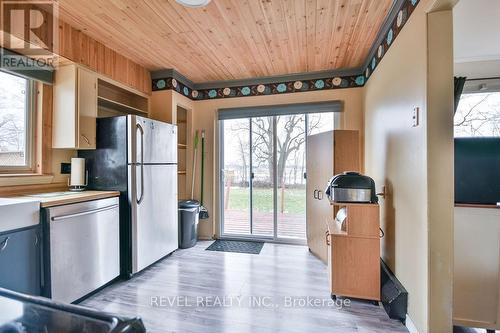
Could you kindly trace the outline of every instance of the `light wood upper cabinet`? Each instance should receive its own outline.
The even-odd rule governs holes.
[[[53,148],[78,149],[96,149],[96,120],[98,111],[97,92],[97,75],[93,72],[75,65],[61,66],[56,70],[54,92],[53,135]]]

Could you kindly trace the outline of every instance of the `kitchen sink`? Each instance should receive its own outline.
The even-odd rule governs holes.
[[[33,198],[0,198],[0,232],[4,232],[27,227],[39,224],[40,201]]]

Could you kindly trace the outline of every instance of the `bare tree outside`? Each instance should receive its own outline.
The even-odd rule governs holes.
[[[224,120],[224,159],[223,163],[225,195],[224,230],[229,233],[272,235],[274,206],[273,193],[276,171],[276,185],[278,190],[277,217],[278,236],[305,238],[305,182],[304,176],[306,162],[305,152],[306,134],[314,134],[333,129],[333,113],[308,114],[306,130],[306,115],[302,114],[271,117],[259,117],[229,120]],[[252,212],[253,232],[248,229],[250,207]],[[276,167],[274,163],[274,149],[276,145]],[[250,192],[250,181],[253,185]],[[276,122],[276,130],[274,126],[274,118]],[[272,142],[276,137],[276,143]]]
[[[0,72],[0,166],[16,166],[25,164],[25,147],[26,135],[25,131],[26,103],[26,92],[27,80],[5,73]]]
[[[480,93],[466,94],[462,95],[454,120],[455,137],[496,137],[500,136],[500,92],[492,92],[490,93]]]
[[[277,137],[277,165],[278,181],[280,184],[287,178],[297,180],[297,171],[304,171],[305,165],[304,154],[299,152],[305,143],[305,119],[304,115],[294,115],[290,116],[276,116],[277,128],[286,135]],[[255,157],[253,163],[254,168],[259,168],[263,167],[267,168],[269,179],[273,178],[273,117],[260,117],[251,119],[253,140],[252,145],[252,151]],[[248,150],[248,140],[243,145],[241,135],[238,135],[240,155],[242,159],[243,167],[246,171],[248,168],[246,155]],[[248,121],[238,123],[233,125],[232,130],[240,133],[244,133],[248,134],[250,130],[250,123]],[[312,132],[320,126],[321,121],[321,117],[313,117],[308,124],[308,133]],[[295,162],[293,166],[294,172],[287,174],[285,169],[286,163],[289,159],[293,159]]]

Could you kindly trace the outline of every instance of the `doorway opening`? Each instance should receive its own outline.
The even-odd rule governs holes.
[[[334,112],[319,112],[317,113],[301,113],[238,117],[220,120],[220,196],[221,200],[220,229],[222,238],[235,238],[268,240],[304,244],[306,240],[306,183],[307,179],[306,160],[306,136],[334,129]]]

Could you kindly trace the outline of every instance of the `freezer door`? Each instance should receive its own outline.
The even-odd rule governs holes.
[[[132,189],[129,193],[132,210],[132,273],[136,273],[160,259],[178,248],[177,184],[177,165],[129,165]],[[144,186],[140,185],[143,178]],[[143,177],[140,176],[143,171]]]
[[[129,159],[128,163],[163,164],[177,164],[177,127],[178,126],[137,116],[129,116],[129,145]]]

